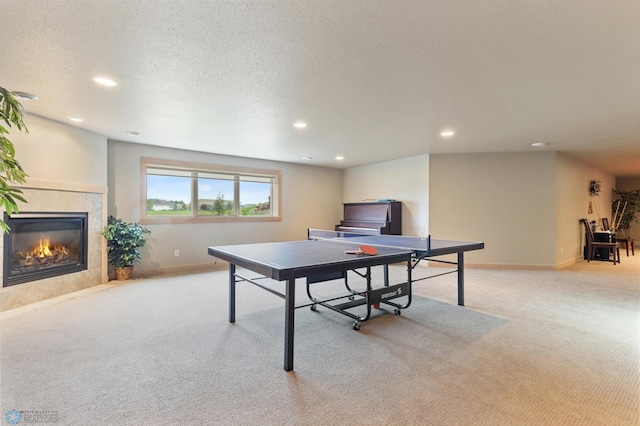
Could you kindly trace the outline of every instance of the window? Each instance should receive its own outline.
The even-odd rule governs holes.
[[[152,216],[190,216],[190,208],[191,180],[190,173],[173,170],[163,169],[147,168],[146,185],[147,190],[146,205],[146,214]]]
[[[146,158],[141,159],[142,178],[142,197],[143,205],[141,223],[192,223],[218,221],[269,221],[280,220],[280,204],[281,172],[274,170],[255,169]]]

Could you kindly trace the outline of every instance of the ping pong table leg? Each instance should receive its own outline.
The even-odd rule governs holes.
[[[458,283],[458,306],[464,306],[464,252],[460,251],[457,255]]]
[[[384,266],[384,286],[389,286],[389,266],[390,265],[386,264]]]
[[[294,345],[294,325],[295,303],[295,278],[287,280],[286,284],[285,303],[285,328],[284,347],[284,371],[293,371]]]
[[[230,263],[229,266],[229,322],[234,323],[235,321],[235,295],[236,291],[235,271],[236,267],[235,264]]]

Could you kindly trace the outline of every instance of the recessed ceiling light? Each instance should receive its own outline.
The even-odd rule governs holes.
[[[441,136],[446,137],[450,137],[454,135],[454,131],[450,130],[445,130],[440,133]]]
[[[335,159],[338,160],[344,160],[344,157],[342,156],[336,156]]]
[[[138,137],[142,135],[142,133],[141,132],[131,131],[127,131],[126,133],[131,136],[133,136]]]
[[[86,120],[83,118],[68,116],[67,117],[70,121],[77,122],[82,122]]]
[[[306,128],[307,126],[307,124],[303,122],[297,122],[293,124],[294,127],[299,128]]]
[[[110,79],[103,77],[95,77],[94,76],[93,81],[101,85],[112,87],[117,85],[119,84]]]
[[[537,147],[542,147],[546,146],[546,143],[542,142],[537,142],[539,143],[532,143],[532,145],[530,146],[534,147],[539,148]]]
[[[21,101],[35,101],[39,98],[38,97],[32,94],[24,92],[18,91],[14,91],[12,92],[11,92],[14,97]]]
[[[306,161],[311,161],[312,159],[312,157],[305,156],[301,158]]]

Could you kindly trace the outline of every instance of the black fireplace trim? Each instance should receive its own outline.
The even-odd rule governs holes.
[[[9,215],[4,211],[4,222],[10,226],[10,219],[31,219],[60,217],[67,218],[78,218],[82,219],[83,244],[81,248],[82,252],[80,256],[82,260],[80,264],[65,266],[61,266],[53,268],[49,271],[40,271],[36,273],[30,273],[11,275],[11,266],[7,260],[11,258],[11,232],[4,233],[3,260],[3,288],[15,285],[82,271],[88,269],[88,212],[21,212]]]

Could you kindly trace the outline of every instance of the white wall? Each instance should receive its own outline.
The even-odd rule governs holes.
[[[481,241],[485,243],[485,249],[468,253],[465,258],[469,263],[518,267],[523,265],[548,267],[555,265],[555,154],[550,152],[534,153],[435,154],[431,154],[430,177],[430,203],[429,218],[432,237],[462,240]]]
[[[429,206],[429,155],[422,155],[413,157],[351,168],[344,170],[344,187],[343,202],[357,202],[365,200],[394,199],[403,203],[402,214],[402,235],[427,236],[429,232],[429,222],[428,218]]]
[[[207,246],[305,239],[307,228],[333,229],[342,217],[342,170],[211,154],[109,140],[108,144],[109,168],[109,214],[131,222],[139,222],[141,217],[140,157],[145,157],[278,170],[282,170],[282,222],[268,222],[188,224],[144,225],[153,232],[148,236],[148,243],[142,250],[143,262],[135,265],[134,272],[145,274],[166,271],[205,267],[213,264],[214,259],[207,254]],[[174,250],[180,250],[180,257],[174,257]]]

